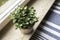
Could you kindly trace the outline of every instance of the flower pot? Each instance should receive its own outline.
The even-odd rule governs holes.
[[[30,34],[33,30],[33,28],[29,28],[27,29],[21,29],[21,32],[25,34]]]

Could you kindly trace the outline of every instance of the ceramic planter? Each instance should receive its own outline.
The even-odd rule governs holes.
[[[26,29],[21,29],[21,32],[25,34],[28,34],[32,32],[33,30],[33,28],[30,28]]]

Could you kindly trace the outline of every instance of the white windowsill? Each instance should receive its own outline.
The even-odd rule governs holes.
[[[21,33],[20,29],[16,29],[18,30],[14,29],[16,28],[14,24],[11,22],[5,27],[7,28],[3,30],[3,35],[2,33],[3,38],[2,36],[1,40],[29,40],[34,33],[38,26],[41,22],[42,20],[45,16],[50,8],[54,2],[56,0],[34,0],[32,3],[32,1],[27,4],[31,7],[33,6],[36,10],[36,16],[39,17],[38,21],[35,25],[34,23],[33,29],[34,31],[30,34],[28,35]],[[6,29],[7,29],[7,30],[6,31]],[[5,32],[6,32],[6,33],[5,34]]]

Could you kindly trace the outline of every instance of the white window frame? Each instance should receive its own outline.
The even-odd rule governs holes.
[[[10,16],[11,12],[15,10],[15,8],[17,8],[19,4],[21,7],[22,7],[30,1],[28,0],[19,0],[17,1],[11,6],[1,14],[0,15],[0,30],[11,20],[9,16]]]

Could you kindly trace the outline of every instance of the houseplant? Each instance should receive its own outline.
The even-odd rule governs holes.
[[[14,10],[16,11],[13,11],[11,15],[11,20],[12,18],[13,22],[16,26],[17,29],[18,27],[21,31],[22,32],[26,34],[26,33],[30,33],[32,31],[33,27],[33,26],[38,20],[39,19],[35,16],[35,12],[34,7],[30,7],[30,8],[26,6],[22,8],[18,6],[19,7]]]

